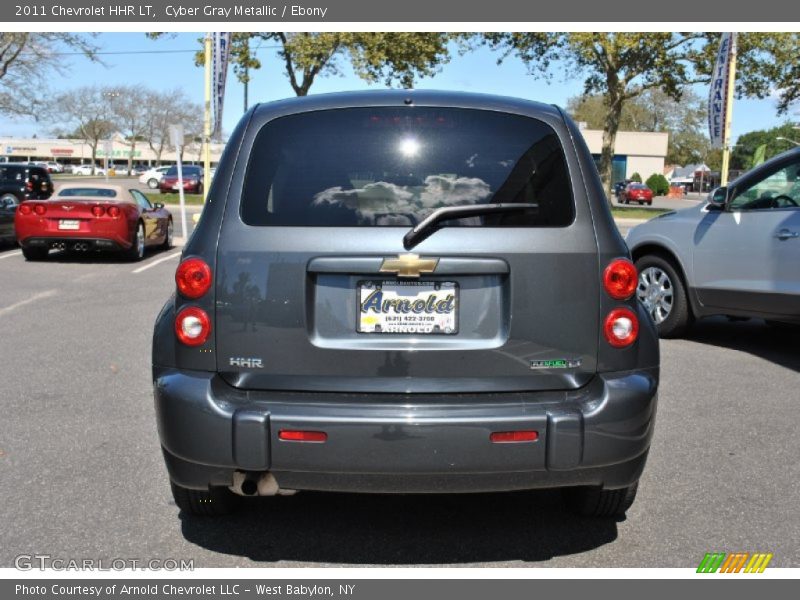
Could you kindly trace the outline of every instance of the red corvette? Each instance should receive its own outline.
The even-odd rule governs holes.
[[[151,204],[145,195],[135,189],[129,190],[120,186],[93,184],[89,185],[69,184],[63,186],[48,200],[32,200],[23,202],[16,210],[14,226],[17,240],[26,259],[30,261],[43,260],[47,257],[50,249],[63,249],[78,252],[109,250],[122,251],[130,260],[140,260],[149,246],[171,247],[173,234],[173,218],[161,203]]]
[[[618,201],[622,204],[630,204],[632,201],[637,202],[641,205],[647,203],[648,205],[652,205],[653,199],[653,193],[647,185],[634,182],[627,185],[621,193]]]

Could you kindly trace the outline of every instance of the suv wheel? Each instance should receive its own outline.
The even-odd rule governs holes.
[[[173,497],[177,506],[185,513],[200,516],[219,516],[235,512],[241,499],[227,488],[213,487],[208,490],[198,490],[185,488],[173,482],[170,482]]]
[[[579,515],[593,517],[622,517],[635,500],[638,482],[628,487],[610,490],[597,487],[580,487],[564,489],[564,498],[569,509]]]
[[[652,255],[646,255],[636,260],[636,267],[639,273],[639,283],[637,289],[637,297],[642,303],[655,324],[660,337],[666,338],[677,337],[684,333],[691,320],[691,314],[684,285],[680,277],[670,262],[658,256]]]
[[[24,258],[28,261],[41,261],[46,259],[49,252],[49,248],[31,247],[22,247],[22,251]]]

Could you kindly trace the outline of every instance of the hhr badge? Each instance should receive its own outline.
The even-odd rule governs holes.
[[[380,269],[380,273],[395,273],[398,277],[413,278],[419,278],[421,273],[431,273],[435,271],[439,258],[420,258],[418,254],[408,253],[406,254],[401,254],[396,258],[385,258]]]
[[[239,357],[233,358],[233,357],[229,359],[229,366],[252,368],[263,368],[262,359],[260,358],[247,358]]]

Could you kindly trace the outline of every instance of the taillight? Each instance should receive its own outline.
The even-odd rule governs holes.
[[[43,216],[46,212],[46,208],[45,206],[41,204],[36,204],[33,209],[36,215]]]
[[[606,293],[613,298],[617,300],[626,300],[630,298],[635,291],[638,284],[638,276],[637,271],[632,262],[626,259],[614,259],[606,268],[603,274],[603,283]]]
[[[621,348],[629,346],[635,342],[638,336],[639,326],[638,318],[633,311],[625,307],[613,309],[607,316],[604,323],[604,334],[607,341],[612,347]]]
[[[212,282],[212,273],[210,268],[202,259],[196,258],[189,258],[180,263],[177,269],[175,277],[178,290],[184,297],[195,299],[202,296],[210,289]]]
[[[92,215],[96,217],[100,217],[104,215],[105,211],[104,207],[99,205],[96,205],[91,208]]]
[[[517,431],[493,432],[490,435],[490,441],[493,443],[509,443],[534,442],[538,440],[538,432],[534,430],[521,430]]]
[[[327,439],[327,433],[320,431],[287,430],[286,430],[279,430],[279,440],[288,441],[309,442],[316,443],[324,443]]]
[[[109,217],[116,218],[120,216],[121,212],[120,208],[116,206],[111,206],[107,208],[107,213]]]
[[[30,215],[32,211],[31,205],[24,203],[19,206],[18,210],[20,214],[25,215]]]
[[[211,325],[210,320],[206,312],[197,307],[187,307],[180,311],[177,316],[175,322],[175,332],[180,342],[188,346],[198,346],[204,344],[211,332]]]

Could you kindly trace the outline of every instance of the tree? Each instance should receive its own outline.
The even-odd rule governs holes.
[[[156,162],[160,165],[162,153],[170,144],[169,126],[173,124],[183,124],[185,130],[190,130],[191,136],[202,132],[202,107],[190,101],[183,90],[176,89],[171,91],[161,91],[147,90],[141,95],[145,113],[145,130],[144,137],[149,146],[156,156]]]
[[[785,141],[786,139],[800,141],[800,131],[796,130],[794,124],[788,122],[768,130],[756,130],[739,136],[731,155],[731,169],[749,169],[753,167],[753,158],[759,146],[765,145],[764,159],[766,160],[793,147],[793,143]]]
[[[115,121],[130,147],[127,164],[129,173],[132,167],[133,159],[137,142],[144,140],[148,130],[146,102],[145,103],[146,93],[142,93],[142,86],[118,86],[108,91],[110,103]]]
[[[88,144],[91,149],[92,174],[94,174],[98,147],[101,141],[109,138],[114,132],[116,128],[108,100],[104,93],[108,89],[95,86],[86,86],[68,91],[57,96],[50,104],[46,112],[48,120],[55,123],[60,123],[62,127],[67,126],[67,130],[61,130],[62,135],[68,131],[74,136]]]
[[[693,89],[686,89],[678,102],[660,90],[650,89],[623,105],[619,126],[620,130],[631,131],[652,131],[669,133],[668,152],[666,158],[667,163],[684,165],[703,162],[710,148],[710,143],[705,132],[707,125],[707,110],[705,100],[699,97]],[[605,121],[606,99],[601,93],[585,96],[574,96],[567,101],[567,111],[575,120],[586,122],[589,128],[602,129]]]
[[[669,191],[669,183],[665,177],[661,174],[654,173],[646,180],[646,184],[655,195],[666,195]]]
[[[454,37],[446,33],[414,32],[241,32],[231,34],[231,61],[237,78],[244,83],[250,80],[250,70],[260,68],[261,64],[256,55],[257,46],[252,43],[253,39],[275,43],[279,57],[284,64],[284,72],[296,96],[306,96],[317,78],[340,74],[343,60],[349,60],[356,74],[367,81],[381,81],[388,86],[412,87],[416,78],[434,75],[450,58],[448,43]],[[195,64],[202,65],[204,61],[204,52],[196,54]],[[155,39],[164,34],[152,33],[148,37]]]
[[[529,32],[484,34],[484,38],[493,48],[503,51],[500,61],[513,54],[523,60],[533,75],[551,77],[550,65],[554,62],[562,63],[567,76],[584,76],[584,94],[604,94],[603,142],[600,163],[600,173],[610,198],[613,150],[625,103],[652,89],[657,89],[677,101],[687,85],[709,81],[720,37],[719,33],[700,33],[663,32],[653,33]],[[800,47],[800,34],[743,33],[738,36],[739,62],[737,94],[762,98],[773,91],[772,84],[780,73],[790,70],[785,61],[796,60]],[[787,92],[780,92],[785,100]],[[775,61],[784,61],[777,67]]]
[[[0,113],[16,116],[29,116],[38,117],[48,97],[46,90],[47,77],[54,70],[62,73],[65,68],[59,53],[64,49],[82,54],[92,60],[97,60],[96,52],[97,48],[84,35],[62,32],[0,32]]]

